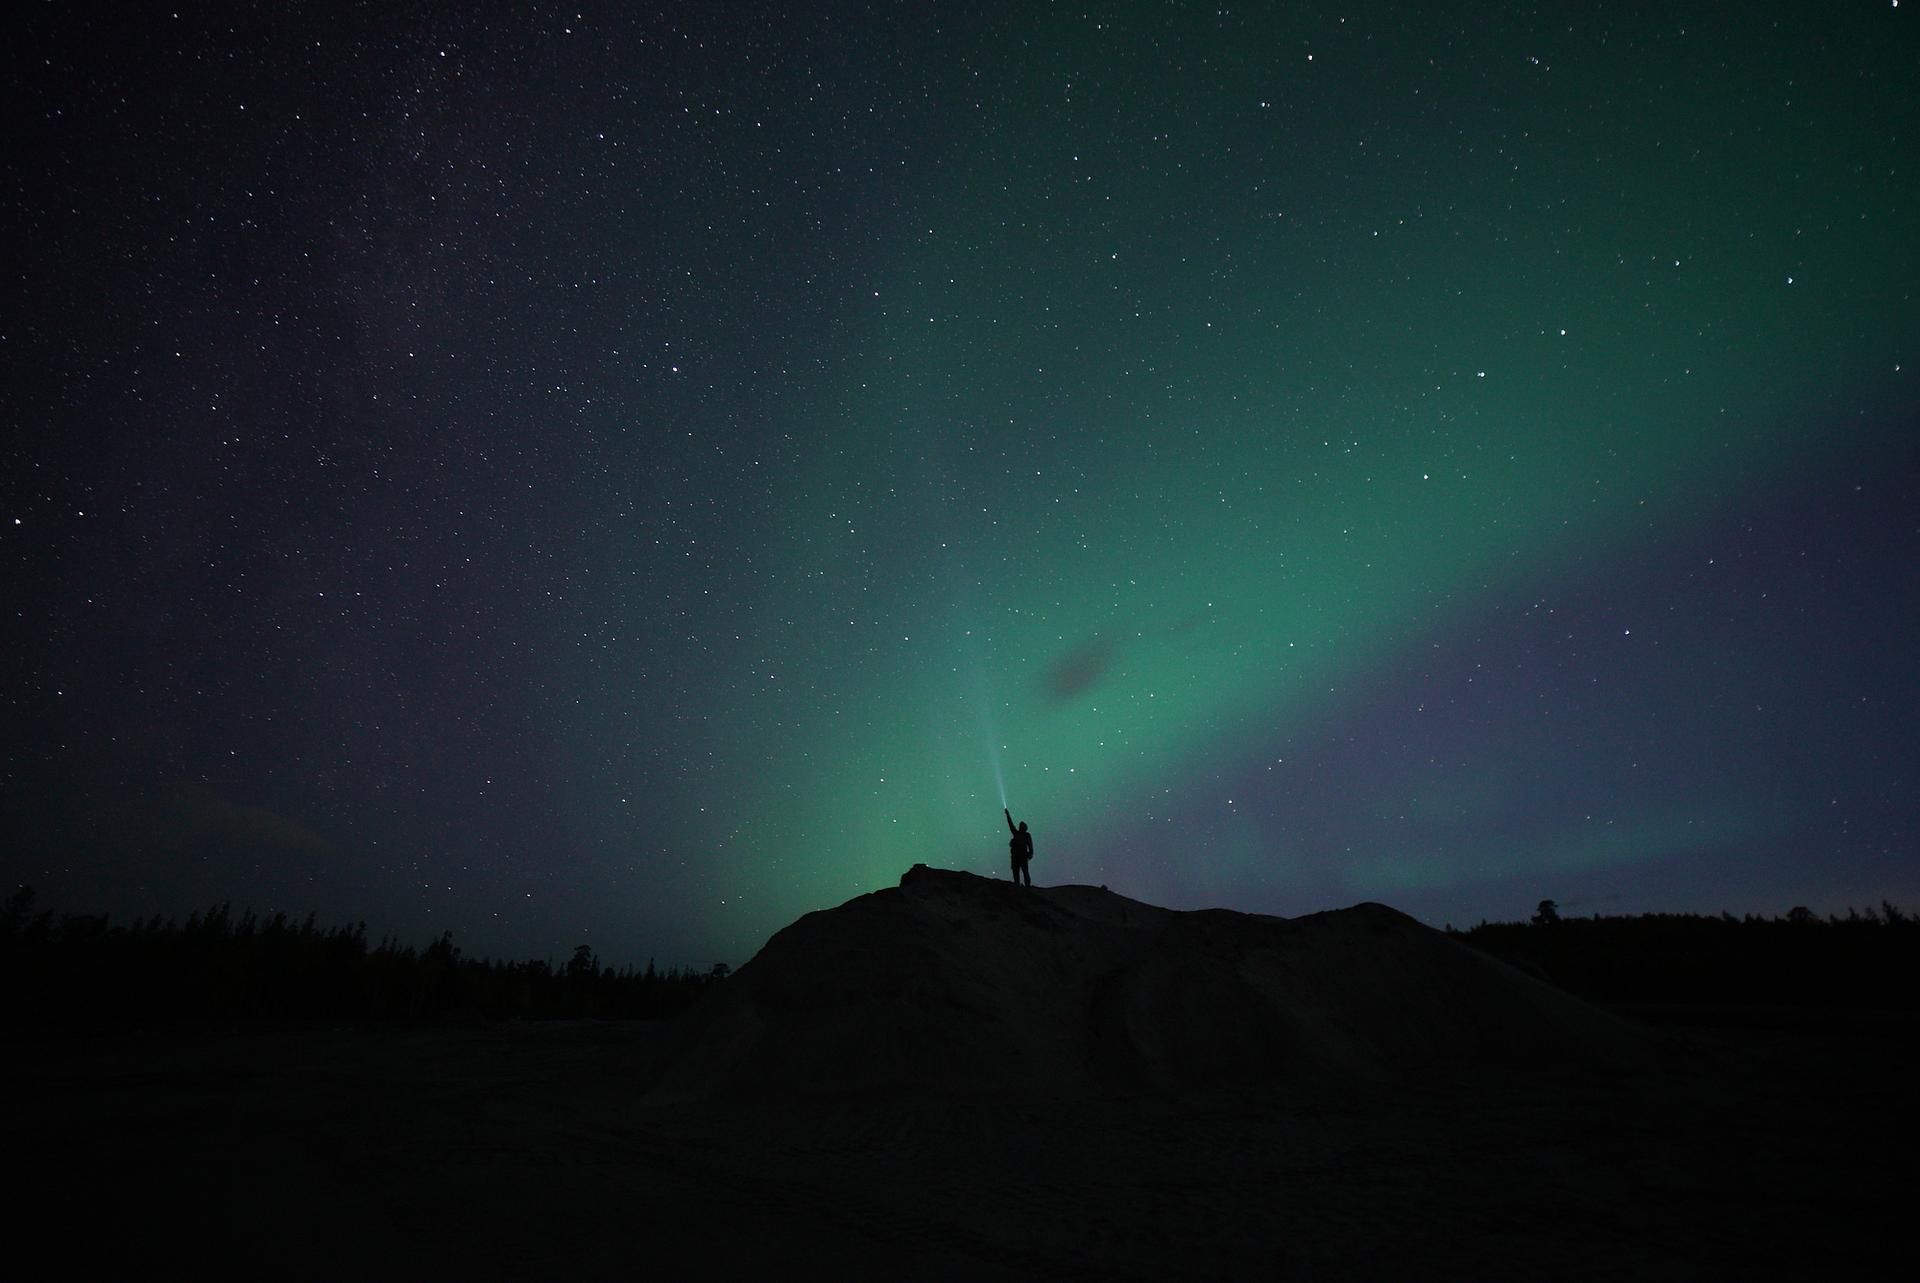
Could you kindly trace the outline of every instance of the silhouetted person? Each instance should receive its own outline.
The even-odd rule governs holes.
[[[1031,879],[1027,867],[1032,857],[1034,848],[1033,840],[1026,823],[1022,820],[1016,827],[1009,810],[1003,809],[1012,836],[1009,842],[1013,883],[1017,885],[1024,884],[1031,887]]]

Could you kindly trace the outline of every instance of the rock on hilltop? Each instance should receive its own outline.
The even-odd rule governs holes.
[[[1413,1083],[1427,1078],[1562,1066],[1618,1066],[1640,1059],[1645,1041],[1634,1026],[1452,940],[1397,911],[1374,902],[1293,919],[1221,910],[1173,911],[1084,885],[1024,889],[1004,881],[917,865],[894,887],[804,916],[775,935],[755,958],[682,1017],[654,1093],[661,1096],[828,1094],[932,1090],[1060,1092],[1188,1089],[1253,1084]]]

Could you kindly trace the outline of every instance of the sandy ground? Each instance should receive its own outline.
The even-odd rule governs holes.
[[[771,1277],[1012,1279],[1319,1278],[1635,1278],[1874,1277],[1905,1237],[1920,1173],[1912,1068],[1920,1034],[1912,1022],[1742,1019],[1661,1023],[1669,1049],[1656,1069],[1620,1076],[1538,1078],[1422,1090],[1060,1100],[949,1096],[664,1108],[636,1091],[660,1051],[661,1031],[645,1024],[551,1024],[469,1030],[69,1031],[10,1035],[5,1045],[4,1143],[9,1172],[31,1190],[11,1200],[10,1256],[35,1245],[86,1276],[178,1274],[456,1278]]]

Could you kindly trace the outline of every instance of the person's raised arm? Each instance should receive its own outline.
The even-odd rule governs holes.
[[[1005,814],[1010,832],[1018,832],[1011,817],[1009,809],[1003,807],[1003,814]]]

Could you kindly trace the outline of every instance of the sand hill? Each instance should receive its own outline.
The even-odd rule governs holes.
[[[1640,1059],[1645,1039],[1633,1025],[1492,960],[1386,906],[1373,903],[1292,919],[1217,910],[1174,912],[1089,886],[1033,887],[916,865],[898,885],[804,917],[777,933],[754,959],[682,1018],[654,1091],[657,1097],[1019,1090],[1041,1093],[1188,1089],[1269,1083],[1293,1086],[1416,1083],[1430,1078],[1555,1066],[1617,1066]]]

